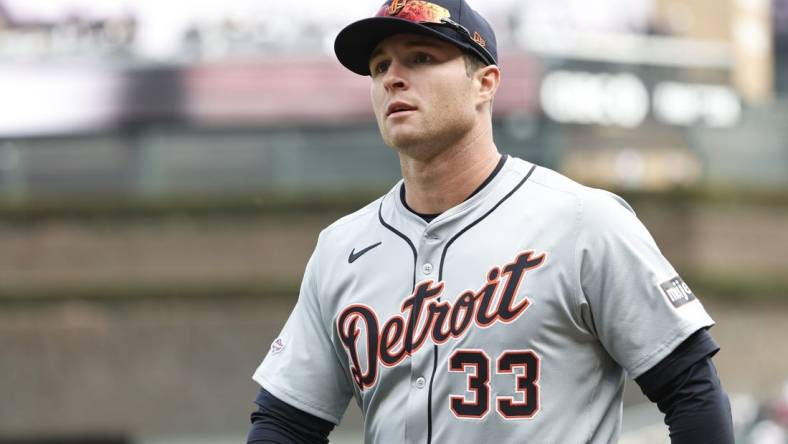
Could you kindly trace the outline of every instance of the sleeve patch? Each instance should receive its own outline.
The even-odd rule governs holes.
[[[270,348],[270,352],[273,356],[283,351],[285,347],[285,343],[283,339],[281,337],[274,340]]]
[[[679,275],[659,285],[663,292],[674,307],[678,308],[696,299],[696,297],[689,287]]]

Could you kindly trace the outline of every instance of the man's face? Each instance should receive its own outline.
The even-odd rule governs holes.
[[[414,34],[397,34],[382,41],[373,52],[370,60],[372,104],[384,143],[415,158],[428,158],[460,140],[476,124],[478,98],[474,80],[468,77],[462,51],[453,45],[438,39]]]

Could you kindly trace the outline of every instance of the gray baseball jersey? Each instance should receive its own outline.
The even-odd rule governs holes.
[[[338,424],[352,396],[363,411],[365,443],[456,443],[461,442],[608,443],[617,441],[620,428],[624,375],[639,377],[694,332],[713,323],[698,300],[661,253],[650,235],[623,200],[608,192],[582,186],[553,171],[510,156],[499,173],[475,195],[428,223],[405,207],[400,198],[401,182],[377,201],[329,226],[321,234],[305,273],[298,301],[284,328],[253,377],[262,387],[292,406]]]

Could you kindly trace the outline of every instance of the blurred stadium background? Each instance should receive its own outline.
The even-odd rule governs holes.
[[[395,155],[381,144],[368,102],[367,79],[346,72],[332,57],[333,36],[345,24],[376,9],[378,0],[333,2],[253,0],[0,0],[0,413],[0,443],[242,443],[256,388],[250,376],[293,305],[302,269],[322,227],[385,191],[400,176]],[[715,362],[732,399],[739,443],[788,443],[788,361],[785,344],[788,328],[788,0],[470,0],[498,30],[504,80],[494,113],[499,150],[554,168],[582,182],[612,189],[626,197],[718,322],[712,332],[723,347]],[[660,415],[630,383],[626,397],[623,444],[668,443]],[[331,442],[360,443],[360,414],[352,402],[345,421]]]

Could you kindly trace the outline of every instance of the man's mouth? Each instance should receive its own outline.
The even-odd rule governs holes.
[[[403,102],[393,102],[388,106],[386,115],[387,117],[410,111],[418,109],[414,106]]]

